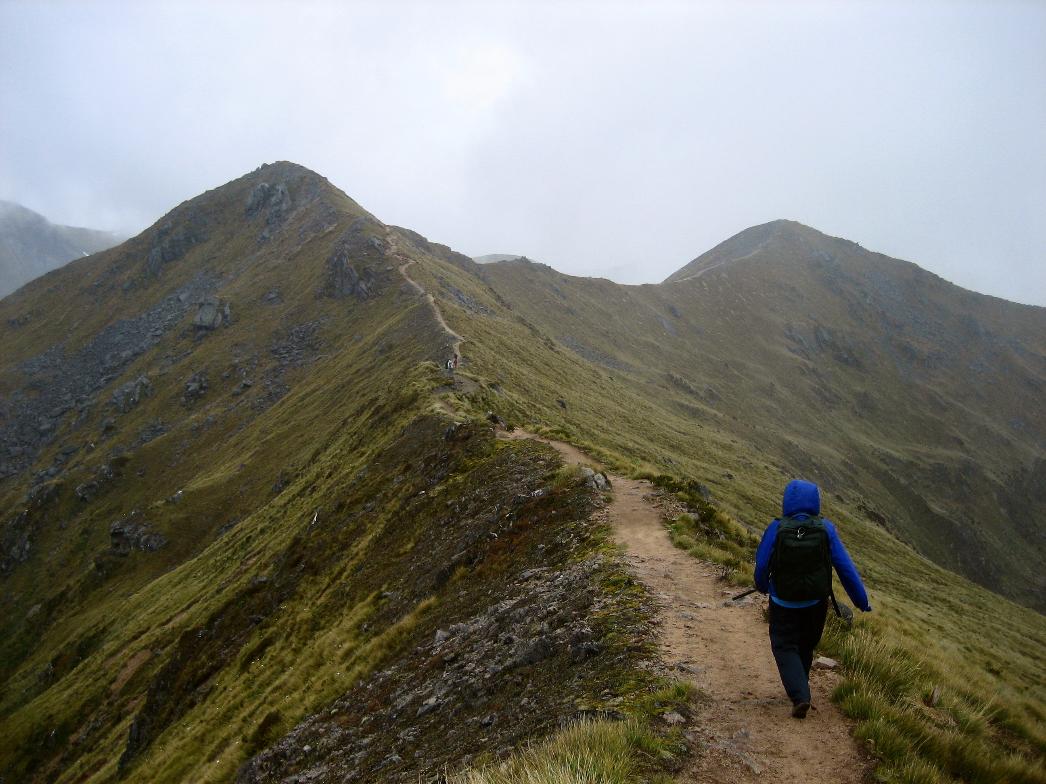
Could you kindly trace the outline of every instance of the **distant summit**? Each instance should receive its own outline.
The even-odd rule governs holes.
[[[53,224],[43,216],[16,203],[0,200],[0,297],[5,296],[29,281],[72,260],[107,249],[121,242],[123,238],[109,232]]]
[[[844,242],[852,247],[857,244],[844,240],[838,240],[796,221],[780,219],[743,230],[704,253],[665,279],[665,284],[698,277],[713,269],[751,257],[761,250],[772,247],[777,251],[789,246],[804,245],[811,247],[827,243]]]

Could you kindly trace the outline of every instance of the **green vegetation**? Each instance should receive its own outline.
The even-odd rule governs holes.
[[[780,419],[784,396],[798,396],[812,414],[809,389],[770,383],[762,397],[752,387],[744,365],[761,361],[740,350],[729,356],[701,353],[681,368],[678,360],[690,351],[656,325],[653,311],[665,312],[679,293],[572,278],[540,266],[517,263],[483,268],[481,281],[464,267],[443,266],[423,284],[438,292],[441,279],[490,308],[495,315],[478,315],[445,295],[440,302],[451,328],[470,337],[469,369],[481,386],[470,402],[476,411],[493,409],[528,428],[574,443],[616,470],[653,480],[686,509],[669,525],[675,543],[696,556],[723,564],[733,583],[749,585],[756,537],[776,513],[786,479],[805,474],[823,484],[825,513],[835,521],[870,590],[874,612],[860,617],[851,633],[831,623],[822,648],[843,661],[847,679],[837,697],[880,762],[877,775],[885,781],[1043,781],[1046,685],[1040,660],[1046,647],[1046,622],[1039,613],[1001,598],[917,554],[906,541],[932,535],[939,543],[953,534],[934,526],[917,532],[882,514],[893,489],[862,473],[842,444],[860,441],[859,452],[875,453],[884,437],[884,422],[846,419],[820,417],[807,435],[800,420],[789,434],[757,408],[761,397]],[[704,299],[704,306],[723,317],[716,330],[744,329],[745,335],[775,334],[775,325],[730,325],[723,310],[729,294],[724,281],[707,282],[724,300]],[[940,437],[919,421],[907,433],[889,432],[893,455],[905,444],[929,443]],[[908,398],[910,388],[891,388],[878,399],[883,407],[917,416],[921,404]],[[721,391],[728,378],[736,391],[711,405],[710,397],[679,406],[680,396],[702,388],[695,375]],[[570,333],[604,352],[603,362],[587,361],[552,337]],[[661,360],[678,369],[665,387],[649,374]],[[679,307],[686,315],[677,330],[699,318],[710,332],[709,314]],[[939,703],[932,708],[923,703],[939,687]],[[840,370],[829,367],[822,371],[838,384]],[[705,502],[697,483],[705,485],[713,500]],[[718,349],[696,340],[701,352]],[[1012,460],[995,451],[990,461]],[[1009,537],[986,529],[978,535]],[[929,496],[942,488],[919,487]]]
[[[659,717],[670,710],[685,710],[693,695],[688,684],[677,682],[643,696],[626,707],[628,719],[615,721],[586,719],[573,724],[542,741],[528,746],[507,760],[449,775],[448,784],[622,784],[671,782],[670,772],[676,769],[688,750],[678,728],[666,729]]]
[[[874,616],[861,616],[852,630],[831,615],[819,650],[840,660],[846,677],[833,695],[845,714],[856,721],[855,734],[879,762],[876,775],[883,782],[967,782],[971,784],[1042,782],[1046,777],[1042,762],[1046,749],[1046,734],[1036,704],[1007,689],[1005,698],[990,676],[1002,673],[989,662],[981,672],[940,652],[942,646],[925,643],[938,654],[927,657],[926,648],[914,643],[915,628],[899,614],[890,613],[887,621]],[[659,476],[654,481],[694,509],[667,523],[674,544],[698,558],[724,565],[737,585],[751,585],[756,538],[693,490],[694,484]],[[943,638],[971,632],[960,611],[949,615],[949,626],[938,621],[938,631]],[[1032,653],[1043,644],[1033,625],[1020,631],[1027,635],[1026,651]],[[1030,660],[1021,675],[1028,684],[1041,675]],[[1001,647],[991,646],[1007,669],[1015,664]]]
[[[663,740],[638,720],[616,721],[583,721],[559,732],[551,738],[529,748],[503,763],[486,768],[448,776],[449,784],[593,784],[631,784],[642,780],[641,755],[670,753],[662,750]]]
[[[412,709],[375,730],[375,749],[395,746],[406,722],[419,733],[408,742],[432,764],[478,762],[460,781],[570,781],[583,764],[605,772],[607,781],[655,780],[672,772],[684,750],[658,716],[689,698],[645,667],[653,653],[642,588],[612,559],[609,533],[589,520],[598,499],[545,446],[494,440],[486,413],[575,444],[614,470],[654,480],[679,510],[669,528],[676,545],[724,565],[734,583],[747,584],[755,538],[774,514],[785,479],[801,472],[823,484],[826,507],[870,586],[874,611],[849,631],[831,624],[823,648],[843,662],[847,678],[836,696],[878,758],[883,781],[1039,781],[1044,744],[1043,618],[919,556],[908,542],[944,565],[968,570],[970,552],[987,552],[1001,568],[985,578],[1007,591],[1035,584],[1037,563],[1020,515],[982,498],[1035,498],[1028,443],[1039,423],[1006,424],[1035,405],[1021,383],[984,398],[949,366],[943,383],[931,383],[936,337],[905,333],[887,348],[909,379],[867,366],[869,315],[855,257],[844,255],[838,269],[745,270],[729,282],[714,273],[670,287],[629,287],[572,278],[523,262],[484,268],[403,230],[393,230],[418,282],[435,296],[451,328],[465,337],[463,369],[450,378],[439,369],[449,344],[424,301],[400,286],[384,227],[324,180],[282,163],[202,195],[123,246],[59,269],[0,303],[0,393],[7,401],[44,395],[53,378],[23,364],[59,343],[72,356],[115,319],[128,320],[205,277],[231,306],[232,322],[207,333],[192,327],[193,306],[59,418],[31,470],[62,469],[30,500],[24,479],[0,483],[4,526],[23,508],[32,550],[4,579],[0,637],[0,774],[19,781],[231,781],[243,761],[272,749],[304,720],[347,698],[331,729],[379,716],[419,674],[443,677],[454,661],[430,648],[435,632],[528,596],[524,574],[584,574],[586,589],[569,592],[577,612],[603,647],[600,655],[576,660],[565,648],[496,684],[453,722]],[[972,302],[976,323],[1042,354],[1036,316],[1016,318]],[[110,525],[133,512],[169,542],[160,550],[119,553],[111,546]],[[251,216],[245,208],[261,179],[286,181],[295,211]],[[168,224],[199,231],[177,257],[151,271],[148,263]],[[951,292],[906,269],[900,278],[939,311]],[[982,526],[946,553],[957,502]],[[153,390],[125,411],[110,401],[114,391],[143,376]],[[477,723],[518,706],[522,693],[542,707],[479,733]],[[1035,368],[1001,349],[1000,376],[1029,379]],[[209,387],[198,400],[185,397],[186,380],[204,373]],[[479,754],[530,741],[529,750],[509,759]],[[819,338],[798,304],[832,327]],[[788,349],[768,338],[787,331],[805,338]],[[522,625],[529,640],[549,622],[536,616]],[[369,780],[383,780],[382,759],[367,759]],[[554,733],[561,717],[595,717]],[[345,292],[354,274],[370,285],[366,292]],[[881,305],[899,320],[904,297]],[[345,248],[352,275],[331,262]],[[962,349],[959,366],[979,359]]]

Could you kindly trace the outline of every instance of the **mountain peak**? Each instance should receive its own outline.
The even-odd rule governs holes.
[[[808,246],[832,239],[816,229],[794,220],[786,219],[778,219],[769,222],[750,227],[736,234],[699,256],[664,280],[664,283],[676,282],[697,277],[713,269],[750,257],[769,246],[783,246],[799,242]]]

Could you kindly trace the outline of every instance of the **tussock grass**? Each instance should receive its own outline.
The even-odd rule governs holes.
[[[470,770],[448,776],[448,784],[629,784],[640,781],[641,768],[638,757],[649,753],[648,749],[658,746],[659,741],[643,723],[636,719],[618,722],[586,720],[574,724],[541,743],[530,746],[508,761],[476,770]]]
[[[838,699],[862,729],[880,762],[876,775],[886,781],[1041,780],[1046,753],[1042,657],[1046,650],[1046,622],[1036,611],[1016,605],[931,562],[890,532],[899,531],[945,563],[941,534],[872,516],[867,508],[883,508],[895,488],[863,473],[868,462],[850,466],[847,455],[882,442],[883,433],[861,418],[846,422],[845,432],[821,417],[821,410],[801,403],[809,395],[796,386],[771,385],[773,394],[744,387],[745,352],[713,357],[703,341],[691,367],[678,367],[694,339],[684,347],[655,328],[644,332],[626,314],[661,308],[675,290],[576,279],[536,265],[502,265],[483,274],[494,288],[477,285],[475,278],[463,270],[447,271],[454,284],[497,310],[499,296],[511,301],[513,310],[478,318],[447,298],[441,301],[445,316],[458,333],[469,335],[473,342],[469,359],[475,377],[487,379],[473,404],[501,412],[530,429],[572,442],[615,469],[656,483],[690,508],[669,525],[673,542],[696,557],[723,565],[733,583],[751,585],[755,538],[779,512],[780,492],[788,478],[803,474],[822,484],[824,511],[835,522],[870,591],[874,614],[859,616],[851,633],[831,621],[821,650],[844,661],[848,688],[840,692]],[[621,361],[621,369],[586,361],[552,338],[569,334]],[[722,391],[722,384],[735,389],[728,402],[707,404],[699,378]],[[886,441],[898,452],[927,434],[903,428]],[[783,397],[794,396],[787,410],[818,413],[806,426],[790,418],[784,428]],[[662,387],[650,368],[662,367],[678,377]],[[922,704],[936,685],[943,697],[934,709]],[[907,411],[911,402],[903,394],[892,407]],[[863,446],[843,453],[840,446],[855,439]]]

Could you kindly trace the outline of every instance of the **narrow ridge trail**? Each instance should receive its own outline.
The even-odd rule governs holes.
[[[733,591],[716,577],[718,566],[695,559],[670,543],[650,483],[608,473],[613,489],[608,515],[631,568],[659,604],[658,620],[663,659],[676,676],[689,680],[701,691],[695,718],[684,728],[696,751],[680,782],[803,784],[855,784],[869,779],[869,766],[849,732],[848,724],[829,699],[838,675],[821,669],[810,673],[814,710],[802,721],[790,718],[790,703],[784,693],[770,649],[763,613],[765,598],[724,605]],[[517,430],[499,436],[514,439],[533,438],[554,447],[567,464],[600,465],[573,446]]]
[[[451,340],[451,351],[461,359],[461,343],[465,340],[450,328],[446,322],[440,309],[433,296],[424,289],[418,282],[411,278],[406,269],[417,261],[407,257],[400,249],[393,231],[390,226],[385,226],[385,237],[390,249],[389,253],[403,263],[398,266],[398,270],[409,286],[420,296],[425,298],[436,320],[442,329]]]
[[[765,599],[728,604],[727,597],[735,592],[715,577],[716,565],[696,560],[671,544],[649,482],[607,473],[613,487],[608,515],[631,570],[658,601],[662,659],[679,677],[688,679],[701,691],[696,720],[684,729],[697,751],[679,779],[680,783],[743,784],[858,784],[870,778],[870,767],[850,734],[845,720],[829,699],[838,677],[830,671],[811,672],[811,689],[815,708],[803,722],[792,718],[770,649],[763,613]],[[406,272],[414,261],[401,252],[390,228],[385,228],[391,254],[403,262],[398,269],[408,284],[427,301],[458,356],[463,338],[448,327],[434,298]],[[498,431],[501,438],[538,440],[553,447],[567,464],[602,467],[576,447],[517,429],[511,432]]]

